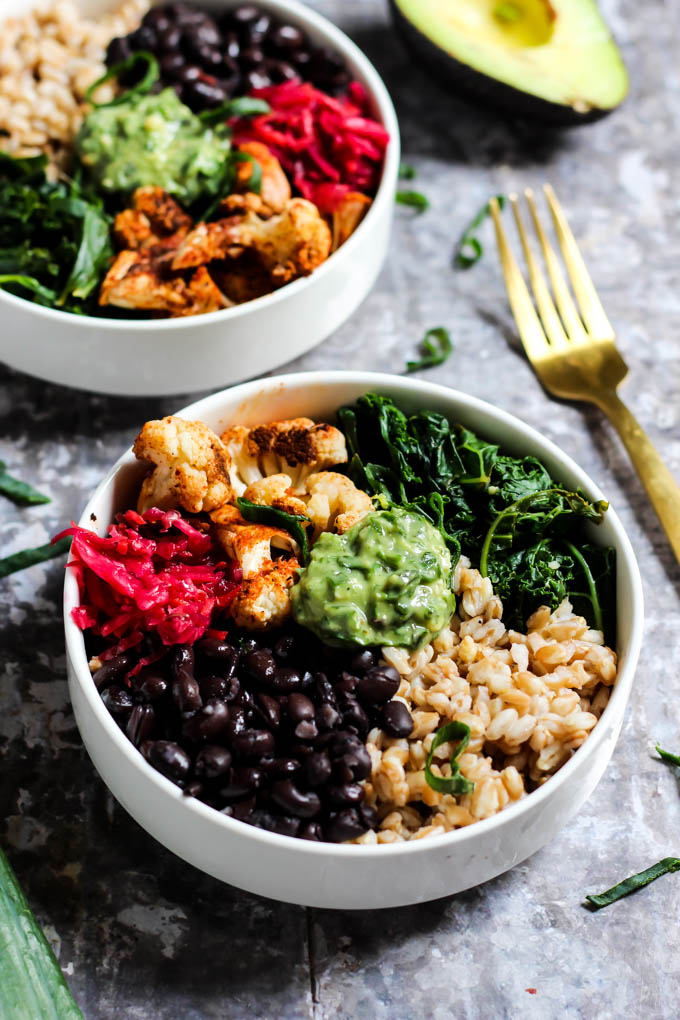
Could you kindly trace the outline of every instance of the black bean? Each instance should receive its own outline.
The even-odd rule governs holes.
[[[233,702],[234,705],[239,706],[245,710],[247,714],[251,712],[256,705],[255,696],[250,690],[242,687],[239,693]]]
[[[359,677],[356,676],[346,671],[343,671],[335,685],[334,684],[336,692],[349,693],[353,693],[356,689],[359,683]]]
[[[200,678],[198,682],[201,695],[204,701],[215,697],[224,699],[231,690],[231,684],[232,682],[223,677],[214,675],[210,675],[205,677]]]
[[[364,824],[367,829],[376,829],[378,822],[378,815],[375,807],[363,803],[358,806],[358,814],[360,819]]]
[[[324,751],[317,751],[306,758],[303,765],[304,774],[308,784],[312,787],[317,787],[322,785],[331,777],[331,763],[328,754]]]
[[[188,676],[181,679],[173,680],[171,688],[173,701],[178,711],[183,715],[195,712],[202,706],[202,701],[198,684],[194,678]]]
[[[179,27],[168,22],[168,26],[163,29],[158,29],[158,35],[157,50],[168,55],[182,57],[180,50],[180,42],[182,37],[182,33]]]
[[[142,20],[142,25],[147,25],[157,32],[165,30],[171,23],[171,19],[162,7],[154,7],[147,11]]]
[[[295,638],[291,635],[284,635],[275,643],[273,651],[278,661],[283,662],[289,661],[295,649]]]
[[[300,828],[301,824],[300,819],[291,817],[273,814],[258,807],[252,814],[249,820],[251,824],[257,827],[283,835],[292,836],[296,836]]]
[[[298,835],[300,838],[312,841],[323,841],[323,831],[321,825],[315,822],[310,822],[299,830]]]
[[[277,701],[264,693],[258,693],[257,700],[259,714],[264,722],[266,727],[272,730],[277,730],[280,724],[280,708]]]
[[[239,820],[249,822],[253,813],[256,802],[254,796],[243,801],[241,801],[233,805],[232,812],[233,817]]]
[[[200,78],[184,86],[182,95],[185,102],[191,109],[200,111],[220,104],[228,98],[226,89],[221,84],[209,82]]]
[[[282,778],[300,770],[300,762],[298,759],[286,757],[274,758],[262,758],[258,766],[266,775],[271,777]]]
[[[332,842],[342,842],[357,838],[365,832],[367,827],[363,824],[357,811],[353,807],[337,813],[325,826],[325,834],[327,839]]]
[[[278,84],[298,78],[299,74],[295,67],[287,61],[276,59],[267,59],[262,66],[274,84]]]
[[[229,714],[229,719],[226,732],[229,739],[232,739],[239,734],[245,731],[246,727],[246,713],[244,708],[240,706],[236,706],[231,704]]]
[[[128,654],[123,653],[108,660],[93,674],[93,679],[96,687],[100,691],[132,669],[135,664],[133,656]]]
[[[367,714],[360,705],[354,698],[348,697],[346,701],[342,706],[342,716],[343,726],[354,730],[363,737],[367,735],[370,728],[370,723]]]
[[[270,76],[262,70],[255,68],[250,70],[245,74],[244,79],[245,87],[247,91],[268,87],[272,85],[272,80]]]
[[[271,799],[283,810],[301,818],[312,818],[319,814],[321,807],[321,802],[317,794],[311,791],[307,792],[300,791],[290,778],[274,782],[271,793]]]
[[[132,695],[128,689],[113,685],[107,688],[101,695],[103,702],[111,714],[117,717],[125,717],[130,714],[134,706],[134,701]]]
[[[287,700],[286,712],[288,717],[294,725],[305,720],[312,720],[315,716],[315,708],[313,703],[310,698],[301,693],[294,692],[290,694]]]
[[[271,651],[265,648],[249,652],[244,658],[243,663],[246,670],[253,679],[260,683],[266,684],[271,681],[277,671],[276,663],[273,655]]]
[[[333,773],[337,781],[344,783],[361,780],[371,774],[371,761],[370,756],[363,742],[351,734],[342,733],[333,738],[329,748],[330,756],[333,762]]]
[[[135,691],[142,699],[148,701],[155,701],[162,697],[166,692],[168,688],[168,682],[165,676],[153,667],[149,669],[144,669],[132,680]]]
[[[358,783],[346,783],[337,785],[329,785],[326,789],[326,793],[330,802],[334,807],[355,806],[363,801],[365,794],[364,788]]]
[[[247,729],[231,738],[231,748],[234,756],[245,758],[256,758],[274,753],[275,743],[273,735],[268,730]]]
[[[128,41],[127,37],[117,37],[112,39],[108,45],[106,52],[106,63],[109,66],[125,61],[131,56],[132,49]]]
[[[200,654],[212,659],[220,660],[221,663],[226,663],[231,671],[231,673],[235,672],[236,666],[238,659],[238,650],[231,644],[216,637],[205,637],[196,643],[196,649]]]
[[[264,774],[260,769],[252,767],[236,766],[231,769],[227,783],[220,791],[221,796],[226,800],[233,800],[248,796],[261,787],[264,781]]]
[[[185,63],[183,68],[177,69],[176,76],[179,81],[186,86],[193,83],[198,80],[203,73],[202,69],[197,64],[187,64]]]
[[[318,735],[318,731],[314,720],[304,720],[295,727],[294,733],[297,738],[304,741],[313,741]]]
[[[360,680],[356,692],[360,700],[373,704],[383,704],[391,699],[399,688],[401,678],[399,673],[393,666],[378,666],[369,669]]]
[[[302,49],[288,54],[288,59],[298,71],[301,76],[305,75],[311,61],[311,53],[307,49]]]
[[[188,777],[191,767],[191,760],[187,752],[176,743],[164,739],[145,743],[145,755],[151,765],[168,778],[179,784]]]
[[[333,50],[327,47],[322,47],[314,50],[312,54],[312,62],[316,73],[329,76],[345,70],[345,66],[341,57]]]
[[[315,687],[318,698],[321,702],[328,703],[332,705],[336,705],[336,696],[333,687],[325,674],[321,672],[315,674]]]
[[[391,701],[383,707],[382,712],[381,725],[383,730],[390,736],[396,738],[402,738],[410,736],[413,730],[414,722],[412,717],[405,704],[400,701]]]
[[[358,674],[362,674],[378,663],[378,656],[375,652],[368,648],[364,648],[352,657],[348,664],[348,669],[352,672]]]
[[[217,48],[222,46],[222,35],[215,22],[209,15],[205,15],[204,19],[194,25],[190,30],[192,41],[196,46],[208,46]]]
[[[129,717],[126,728],[126,734],[132,743],[137,747],[150,738],[153,732],[155,724],[155,716],[154,709],[149,705],[136,705],[133,709]]]
[[[267,14],[259,13],[258,17],[255,21],[251,21],[245,29],[245,36],[251,44],[258,44],[262,42],[269,31],[271,24],[271,19]]]
[[[246,4],[247,5],[240,5],[226,15],[230,23],[238,27],[244,27],[256,22],[260,13],[258,6]]]
[[[202,66],[207,72],[217,74],[223,63],[223,54],[216,48],[204,45],[197,49],[197,58]]]
[[[340,713],[330,704],[324,703],[316,710],[316,723],[318,728],[322,730],[330,730],[339,725],[341,718]]]
[[[224,55],[231,60],[235,60],[239,57],[240,51],[240,43],[238,37],[235,33],[231,32],[225,36]]]
[[[200,777],[204,777],[207,779],[214,779],[226,773],[230,767],[232,759],[231,753],[226,748],[216,745],[206,745],[199,753],[196,759],[195,766],[195,774]]]
[[[182,730],[182,734],[191,741],[205,743],[214,740],[217,736],[225,731],[229,720],[229,711],[225,702],[216,698],[208,701],[203,707],[184,723]]]
[[[298,671],[289,667],[279,667],[269,679],[269,685],[276,693],[290,693],[300,689],[306,685],[305,680]]]
[[[156,33],[150,25],[141,25],[138,29],[128,35],[128,43],[133,51],[145,50],[154,52],[157,42],[157,38]]]
[[[269,33],[267,39],[267,43],[277,50],[284,51],[298,50],[304,46],[306,42],[305,36],[301,30],[295,26],[288,24],[282,24],[272,29]]]
[[[189,797],[199,797],[203,791],[203,784],[198,781],[194,781],[187,784],[183,789],[184,796]]]
[[[248,69],[257,67],[263,64],[265,59],[263,51],[258,46],[251,46],[241,50],[239,62],[243,68]]]

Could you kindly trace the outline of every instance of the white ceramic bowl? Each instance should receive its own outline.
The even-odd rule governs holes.
[[[102,702],[89,673],[83,636],[71,619],[71,609],[78,604],[77,584],[70,572],[66,578],[64,607],[69,685],[77,723],[93,763],[116,798],[145,829],[181,857],[215,877],[245,889],[285,901],[330,908],[380,908],[430,900],[479,884],[514,866],[546,843],[578,810],[597,784],[613,751],[619,733],[639,653],[643,622],[643,598],[639,573],[631,545],[615,512],[610,509],[603,524],[593,530],[593,540],[614,546],[617,554],[617,616],[619,675],[606,709],[588,740],[549,782],[500,814],[453,833],[392,845],[362,846],[314,843],[263,831],[222,815],[198,801],[184,797],[179,788],[152,768],[121,732]],[[253,424],[302,415],[329,420],[339,406],[372,389],[388,394],[406,409],[431,408],[499,443],[515,454],[534,454],[567,485],[581,488],[594,500],[603,494],[584,472],[556,446],[511,415],[457,391],[401,377],[363,372],[299,373],[245,384],[203,399],[179,412],[185,418],[203,420],[220,433],[229,423]],[[86,506],[80,523],[103,534],[114,512],[133,505],[142,470],[130,451],[116,463]]]
[[[369,292],[386,257],[399,167],[399,127],[391,100],[375,68],[352,41],[325,18],[295,0],[257,0],[269,12],[303,28],[312,42],[331,47],[342,57],[356,79],[363,83],[371,97],[372,113],[390,134],[380,186],[366,217],[345,244],[307,278],[300,279],[254,301],[222,311],[182,319],[120,320],[73,315],[37,305],[0,289],[0,316],[5,325],[0,333],[0,358],[12,367],[48,381],[97,392],[129,396],[185,393],[217,388],[264,373],[308,351],[340,326],[354,311]],[[33,7],[31,0],[0,0],[0,20]],[[112,0],[78,0],[81,10],[90,17],[110,5]],[[222,10],[235,5],[237,0],[200,0],[207,6]]]

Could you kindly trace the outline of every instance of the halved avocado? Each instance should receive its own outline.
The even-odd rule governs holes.
[[[622,102],[628,90],[628,77],[621,55],[593,0],[390,0],[397,28],[412,51],[434,73],[468,97],[522,115],[557,123],[580,123],[604,116]]]

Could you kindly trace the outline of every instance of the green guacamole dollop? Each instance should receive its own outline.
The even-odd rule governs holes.
[[[454,597],[451,591],[451,558],[440,532],[421,516],[404,510],[394,509],[371,513],[344,534],[323,533],[313,547],[308,565],[291,591],[293,613],[297,622],[311,630],[326,644],[337,646],[357,645],[364,646],[389,645],[412,649],[423,646],[439,633],[448,622],[454,610]]]
[[[188,205],[205,192],[207,183],[218,175],[231,147],[226,127],[209,128],[185,105],[181,102],[172,88],[167,88],[155,95],[148,94],[134,95],[119,104],[92,109],[85,118],[76,139],[76,147],[81,160],[96,183],[105,192],[131,192],[142,185],[160,187]]]

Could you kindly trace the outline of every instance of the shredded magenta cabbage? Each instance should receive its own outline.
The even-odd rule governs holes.
[[[242,575],[236,562],[225,560],[224,554],[209,534],[198,529],[175,510],[164,511],[154,508],[140,514],[133,510],[117,515],[105,538],[74,524],[53,540],[69,535],[73,537],[69,566],[78,578],[81,604],[71,612],[79,628],[115,641],[98,657],[105,660],[141,643],[146,634],[155,633],[164,645],[191,644],[206,634],[220,613],[236,596]]]
[[[266,145],[279,161],[301,195],[313,202],[323,213],[332,213],[348,192],[358,191],[372,196],[377,190],[389,135],[383,126],[370,117],[368,93],[359,82],[352,82],[345,97],[333,98],[308,83],[293,80],[256,90],[250,94],[266,101],[272,109],[269,113],[249,118],[231,120],[235,142],[258,141]]]

